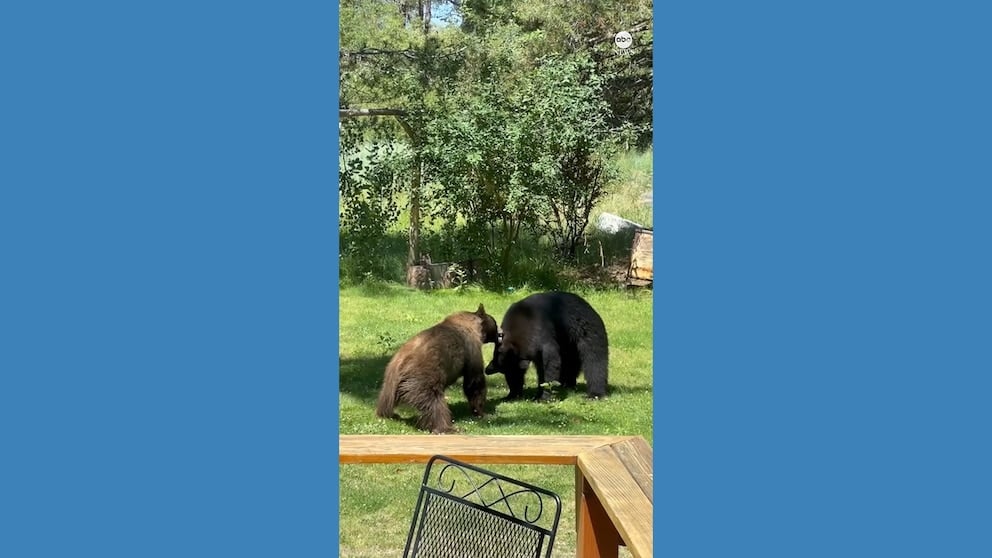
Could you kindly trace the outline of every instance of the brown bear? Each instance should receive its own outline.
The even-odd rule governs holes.
[[[464,392],[474,416],[483,416],[486,399],[486,383],[482,351],[482,344],[497,342],[498,329],[494,318],[486,313],[481,303],[476,312],[457,312],[447,317],[440,323],[417,334],[403,345],[386,366],[383,385],[376,406],[376,415],[383,418],[395,418],[394,409],[401,401],[419,410],[418,427],[436,433],[454,432],[452,415],[444,396],[445,388],[462,378]]]

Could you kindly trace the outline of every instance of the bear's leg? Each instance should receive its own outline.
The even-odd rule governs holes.
[[[602,352],[594,352],[585,359],[583,365],[587,386],[587,397],[592,398],[606,397],[607,393],[608,359],[604,351]]]
[[[473,415],[480,417],[485,417],[485,408],[487,389],[487,385],[481,357],[474,359],[466,365],[463,378],[463,390]]]
[[[418,421],[418,427],[422,429],[429,430],[433,433],[438,434],[455,432],[456,430],[453,424],[452,416],[449,408],[443,396],[432,401],[427,409],[423,410]]]
[[[550,395],[544,390],[545,378],[543,359],[536,359],[534,362],[537,373],[537,378],[538,384],[537,393],[533,400],[541,401],[549,399]]]
[[[508,401],[518,399],[523,397],[523,391],[525,371],[523,370],[516,371],[518,370],[508,371],[503,372],[510,393],[504,399]]]
[[[421,382],[414,391],[409,392],[408,403],[419,411],[418,428],[429,430],[433,433],[443,433],[455,431],[452,422],[452,416],[444,396],[444,386],[442,382],[434,383],[430,381],[430,385]]]
[[[563,387],[571,389],[575,389],[577,384],[577,379],[580,369],[580,365],[576,355],[567,351],[561,355],[562,359],[561,366],[561,376],[560,381]]]
[[[545,401],[551,399],[551,394],[543,389],[543,385],[547,383],[561,383],[561,356],[557,343],[546,343],[541,350],[541,358],[535,361],[538,375],[538,389],[537,400]]]
[[[582,367],[580,363],[581,361],[579,357],[578,350],[574,347],[569,347],[561,351],[561,386],[574,390],[579,376],[579,371]]]

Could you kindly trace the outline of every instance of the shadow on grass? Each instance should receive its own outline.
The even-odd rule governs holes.
[[[502,376],[487,377],[489,396],[485,408],[486,416],[482,418],[473,415],[467,402],[463,398],[448,400],[449,407],[456,422],[469,421],[480,431],[524,424],[553,432],[572,425],[588,423],[591,419],[574,409],[564,410],[555,406],[554,402],[561,402],[572,398],[586,399],[587,386],[581,377],[575,388],[558,387],[554,391],[554,399],[548,402],[536,402],[537,386],[532,384],[524,387],[524,398],[511,401],[503,399],[508,390]],[[379,356],[371,355],[342,359],[340,369],[340,392],[349,394],[372,412],[380,390],[385,367],[392,355],[388,354]],[[611,398],[652,390],[650,385],[610,384],[605,400],[588,400],[591,405],[608,402]],[[397,407],[398,421],[417,431],[418,414],[416,410],[406,405]],[[501,414],[500,407],[504,405],[511,406],[515,411]],[[451,389],[462,390],[460,381]],[[531,383],[537,379],[530,375]]]
[[[487,401],[485,417],[473,417],[465,401],[457,401],[450,404],[455,421],[468,421],[472,423],[472,434],[486,434],[489,429],[503,435],[507,432],[507,427],[514,429],[525,427],[529,430],[547,433],[567,433],[567,428],[572,425],[585,427],[599,421],[572,410],[564,410],[554,405],[532,401],[519,400],[505,403],[501,398]],[[505,404],[515,407],[513,411],[501,412],[499,408]]]
[[[371,412],[374,408],[382,383],[385,368],[393,354],[378,356],[362,356],[355,358],[341,358],[340,363],[340,392],[349,395],[368,407]],[[457,420],[474,418],[468,405],[467,401],[462,400],[448,401],[453,417]],[[400,405],[398,411],[401,421],[416,429],[417,412],[407,405]],[[487,414],[495,413],[497,405],[502,402],[502,398],[491,398],[487,401],[485,409]],[[489,390],[495,388],[493,379],[488,379]],[[457,390],[462,389],[460,381],[455,384]]]
[[[340,392],[348,394],[364,403],[373,406],[380,390],[385,368],[392,354],[377,356],[362,356],[355,358],[344,358],[340,360]],[[585,397],[587,392],[587,384],[580,378],[575,388],[558,387],[554,391],[554,397],[561,401],[574,397]],[[649,391],[653,388],[649,385],[609,384],[607,391],[607,398],[624,394]],[[506,389],[505,381],[501,375],[487,377],[488,390],[500,392]],[[522,401],[533,400],[537,395],[537,385],[525,385]],[[491,394],[487,405],[487,412],[494,410],[496,406],[505,402],[502,396]],[[451,403],[452,409],[460,405],[468,406],[465,401]],[[536,381],[533,375],[528,375],[531,382]]]
[[[608,384],[605,398],[587,398],[588,385],[580,378],[575,387],[567,387],[559,386],[551,390],[545,389],[546,393],[550,391],[552,398],[548,401],[563,401],[573,398],[581,398],[595,401],[625,394],[640,393],[653,390],[651,385],[644,385]],[[523,397],[516,401],[531,401],[537,403],[538,388],[535,384],[525,385]],[[501,387],[505,385],[505,381],[501,379],[494,380],[490,378],[488,384],[491,390],[494,385]],[[498,402],[504,402],[500,398]],[[536,378],[531,380],[536,382]]]
[[[431,255],[434,262],[460,262],[473,259],[476,263],[478,274],[471,283],[490,292],[503,292],[509,287],[520,288],[525,286],[535,290],[614,290],[620,287],[620,280],[630,262],[631,246],[634,232],[631,228],[614,234],[592,229],[577,246],[574,256],[563,260],[557,257],[545,238],[522,232],[512,253],[510,268],[501,270],[494,261],[488,261],[484,250],[464,248],[468,244],[456,242],[432,231],[423,231],[420,240],[420,253]],[[340,264],[340,281],[342,286],[359,286],[365,295],[390,296],[400,294],[391,285],[404,285],[406,281],[407,233],[392,231],[376,239],[374,245],[351,246],[354,242],[345,231],[341,236],[342,254]]]
[[[340,378],[340,392],[346,393],[368,405],[374,407],[382,382],[385,368],[393,354],[387,354],[379,356],[362,356],[355,358],[341,358],[339,370]]]

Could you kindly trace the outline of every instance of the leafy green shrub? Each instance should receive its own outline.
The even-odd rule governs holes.
[[[486,81],[469,84],[451,93],[425,121],[421,152],[429,183],[423,199],[429,214],[442,220],[441,230],[455,245],[476,247],[491,263],[496,281],[505,281],[513,274],[514,256],[524,229],[536,236],[547,235],[560,258],[574,259],[575,249],[587,226],[591,210],[606,192],[606,187],[616,174],[609,161],[615,145],[606,123],[608,108],[601,95],[601,83],[592,63],[582,57],[549,57],[540,67],[526,75],[521,83],[506,86],[499,78],[497,65],[489,66]]]
[[[397,220],[401,209],[397,202],[397,194],[403,190],[404,181],[408,181],[412,159],[412,152],[407,146],[391,141],[364,142],[365,127],[349,126],[342,131],[339,176],[340,203],[339,212],[341,271],[354,279],[372,271],[379,276],[385,275],[388,268],[384,265],[387,252],[388,244],[383,241],[391,224]]]

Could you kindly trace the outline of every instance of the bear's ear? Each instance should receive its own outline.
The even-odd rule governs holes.
[[[478,308],[476,312],[477,315],[481,316],[485,316],[486,314],[484,307],[482,303],[480,303]]]

